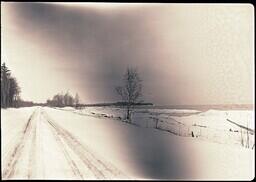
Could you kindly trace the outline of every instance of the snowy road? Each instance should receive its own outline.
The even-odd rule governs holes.
[[[78,139],[69,132],[57,124],[54,120],[50,118],[46,111],[42,108],[38,107],[33,112],[23,127],[22,131],[12,140],[5,151],[8,151],[4,154],[2,170],[2,178],[5,179],[109,179],[124,178],[125,176],[123,173],[108,162],[91,152],[88,147],[80,143]]]
[[[207,180],[218,179],[250,180],[254,178],[255,160],[254,154],[255,150],[239,146],[229,145],[198,140],[191,137],[182,137],[178,136],[152,128],[145,128],[125,123],[112,118],[100,117],[101,118],[91,116],[78,114],[73,112],[46,107],[26,107],[22,108],[15,108],[1,109],[1,167],[2,179],[62,179],[66,180],[71,179],[77,180],[82,179],[200,179]]]

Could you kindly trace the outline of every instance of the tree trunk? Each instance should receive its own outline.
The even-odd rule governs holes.
[[[126,119],[127,119],[129,123],[130,121],[130,107],[128,105],[127,110],[127,115]]]

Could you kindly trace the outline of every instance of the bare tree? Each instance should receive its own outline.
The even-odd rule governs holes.
[[[67,91],[65,95],[64,96],[64,102],[65,104],[63,105],[68,106],[73,106],[74,104],[74,98],[70,95],[68,91]]]
[[[47,104],[51,106],[59,107],[70,106],[74,106],[75,102],[75,98],[67,92],[64,94],[62,93],[64,92],[60,93],[59,93],[53,96],[52,100],[50,99],[47,100]]]
[[[63,107],[65,104],[64,100],[64,96],[61,94],[55,94],[57,95],[53,96],[53,102],[54,106],[61,107]]]
[[[66,94],[62,97],[64,97],[64,105],[67,106],[69,105],[69,93],[67,91]]]
[[[77,109],[79,102],[79,95],[76,93],[74,101],[75,102],[75,106]]]
[[[136,69],[132,68],[127,68],[126,72],[123,77],[123,85],[121,86],[116,87],[116,91],[120,96],[126,107],[127,112],[126,117],[127,121],[130,122],[131,120],[131,110],[132,110],[134,105],[139,102],[139,99],[142,95],[142,86],[141,82],[142,82]]]

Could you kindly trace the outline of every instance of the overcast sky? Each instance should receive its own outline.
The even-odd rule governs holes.
[[[22,91],[21,95],[22,99],[38,102],[44,102],[55,94],[62,91],[68,91],[73,94],[78,93],[84,103],[107,102],[117,101],[119,99],[114,90],[115,86],[119,85],[123,74],[128,66],[136,67],[143,81],[143,99],[148,102],[153,102],[157,104],[206,104],[253,103],[254,63],[254,7],[249,4],[220,5],[212,4],[131,4],[81,3],[74,4],[70,3],[7,3],[1,2],[1,62],[5,62],[19,82]]]

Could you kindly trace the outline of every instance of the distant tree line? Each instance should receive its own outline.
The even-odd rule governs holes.
[[[87,104],[78,104],[81,106],[86,107],[84,106],[89,107],[95,107],[100,106],[98,107],[105,106],[115,106],[119,107],[118,106],[122,107],[128,105],[128,103],[126,102],[111,102],[109,103],[103,103]],[[152,106],[153,104],[154,103],[144,102],[139,102],[137,103],[133,103],[134,106]]]
[[[39,106],[44,106],[47,104],[43,103],[35,103],[31,101],[25,101],[21,99],[20,99],[18,103],[19,108],[20,107],[24,107]]]
[[[73,96],[69,94],[69,92],[64,93],[66,94],[60,93],[59,93],[55,95],[54,95],[52,99],[48,99],[47,101],[47,105],[50,106],[59,107],[63,107],[67,106],[76,107],[79,105],[79,97],[77,93],[74,98]]]
[[[4,62],[1,66],[1,108],[14,107],[18,107],[20,98],[20,88],[16,79],[16,78],[11,75],[11,71],[8,68]]]

